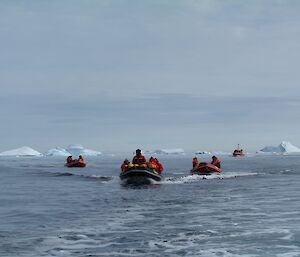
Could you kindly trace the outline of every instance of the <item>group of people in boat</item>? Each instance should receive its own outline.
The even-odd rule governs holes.
[[[197,170],[201,164],[207,164],[205,163],[200,162],[200,160],[196,157],[195,156],[192,160],[192,167],[193,165],[192,171]],[[221,167],[221,163],[219,159],[215,156],[212,156],[212,160],[210,164],[211,164],[215,166],[220,169]]]
[[[140,167],[149,168],[149,169],[153,170],[159,174],[161,174],[164,168],[157,158],[151,156],[147,162],[146,157],[142,155],[142,151],[140,149],[136,149],[136,154],[133,158],[131,163],[128,159],[125,159],[121,166],[121,171],[124,172],[132,168],[136,167]],[[73,157],[72,156],[68,156],[66,162],[66,166],[71,167],[84,167],[86,164],[84,159],[82,155],[79,155],[78,159],[73,159]],[[195,171],[201,166],[199,165],[208,164],[206,163],[200,162],[200,161],[197,157],[193,157],[192,161],[192,165],[193,167],[191,171]],[[210,164],[215,166],[220,169],[221,167],[221,163],[217,156],[212,156],[212,160]]]
[[[78,159],[73,159],[73,157],[72,156],[68,156],[66,162],[66,166],[77,166],[75,165],[81,166],[85,166],[85,164],[86,164],[84,159],[82,155],[79,155]]]
[[[156,171],[157,173],[161,174],[163,170],[163,166],[158,160],[158,159],[151,156],[149,159],[149,161],[146,160],[145,156],[142,155],[142,153],[140,149],[137,149],[136,151],[136,155],[133,157],[132,162],[129,162],[128,158],[127,160],[126,158],[121,166],[122,173],[123,172],[134,167],[142,167],[149,168]]]
[[[233,156],[243,156],[244,155],[243,150],[244,149],[235,149],[233,153]]]

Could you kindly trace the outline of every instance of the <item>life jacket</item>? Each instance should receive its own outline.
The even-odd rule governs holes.
[[[124,172],[128,166],[126,163],[123,163],[121,166],[121,170]]]
[[[162,164],[158,162],[157,164],[158,166],[157,171],[159,174],[162,173],[163,169],[164,169]]]
[[[155,169],[156,171],[157,167],[157,163],[156,162],[152,160],[152,161],[147,162],[147,166],[152,169]]]
[[[132,161],[133,164],[145,164],[146,162],[146,158],[142,155],[137,156],[139,155],[134,156],[134,157]]]
[[[159,174],[162,173],[163,169],[163,165],[159,162],[157,158],[154,158],[154,161],[157,167],[156,170]]]

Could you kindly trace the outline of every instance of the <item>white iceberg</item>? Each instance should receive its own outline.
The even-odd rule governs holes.
[[[178,148],[174,149],[159,149],[151,152],[147,152],[147,153],[154,154],[163,154],[167,155],[172,154],[185,154],[184,150],[181,148]]]
[[[43,155],[39,152],[29,147],[25,146],[23,146],[23,147],[7,151],[0,153],[0,156],[41,156]]]
[[[66,150],[68,152],[72,155],[77,156],[81,155],[86,156],[98,156],[102,154],[101,152],[88,149],[85,149],[82,145],[78,144],[74,144],[76,145],[69,145]]]
[[[44,154],[47,156],[63,156],[65,157],[71,155],[71,153],[66,150],[66,149],[58,147],[55,148],[51,149],[50,149]]]
[[[290,142],[286,141],[282,141],[279,146],[267,146],[257,152],[260,153],[268,153],[281,154],[296,153],[300,153],[300,149],[297,147],[293,145]]]
[[[211,153],[212,152],[204,151],[198,150],[200,151],[196,151],[195,154],[196,155],[203,155],[207,154],[210,155]]]

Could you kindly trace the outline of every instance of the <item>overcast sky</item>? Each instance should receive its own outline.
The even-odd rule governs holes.
[[[255,151],[267,145],[277,145],[283,140],[288,140],[300,147],[300,0],[255,0],[251,1],[209,0],[81,0],[21,1],[1,0],[0,5],[0,152],[26,145],[41,151],[57,146],[63,147],[73,143],[82,143],[85,147],[103,151],[132,151],[138,147],[144,149],[173,148],[181,147],[187,151],[202,150],[220,150],[231,151],[239,142],[247,151]]]

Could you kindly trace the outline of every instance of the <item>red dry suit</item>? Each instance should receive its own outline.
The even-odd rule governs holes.
[[[154,158],[154,161],[157,166],[156,171],[160,174],[161,174],[163,170],[163,165],[156,159],[158,158]]]
[[[221,168],[220,161],[215,155],[214,157],[213,155],[211,164],[219,168]]]
[[[145,164],[146,162],[146,158],[142,155],[137,155],[133,157],[132,163],[135,164]]]
[[[124,172],[128,166],[128,164],[124,163],[121,165],[121,171]]]
[[[68,156],[66,161],[68,162],[66,163],[69,163],[73,162],[72,157],[73,156]]]
[[[198,157],[194,157],[192,161],[192,163],[193,169],[199,162],[197,158]]]

